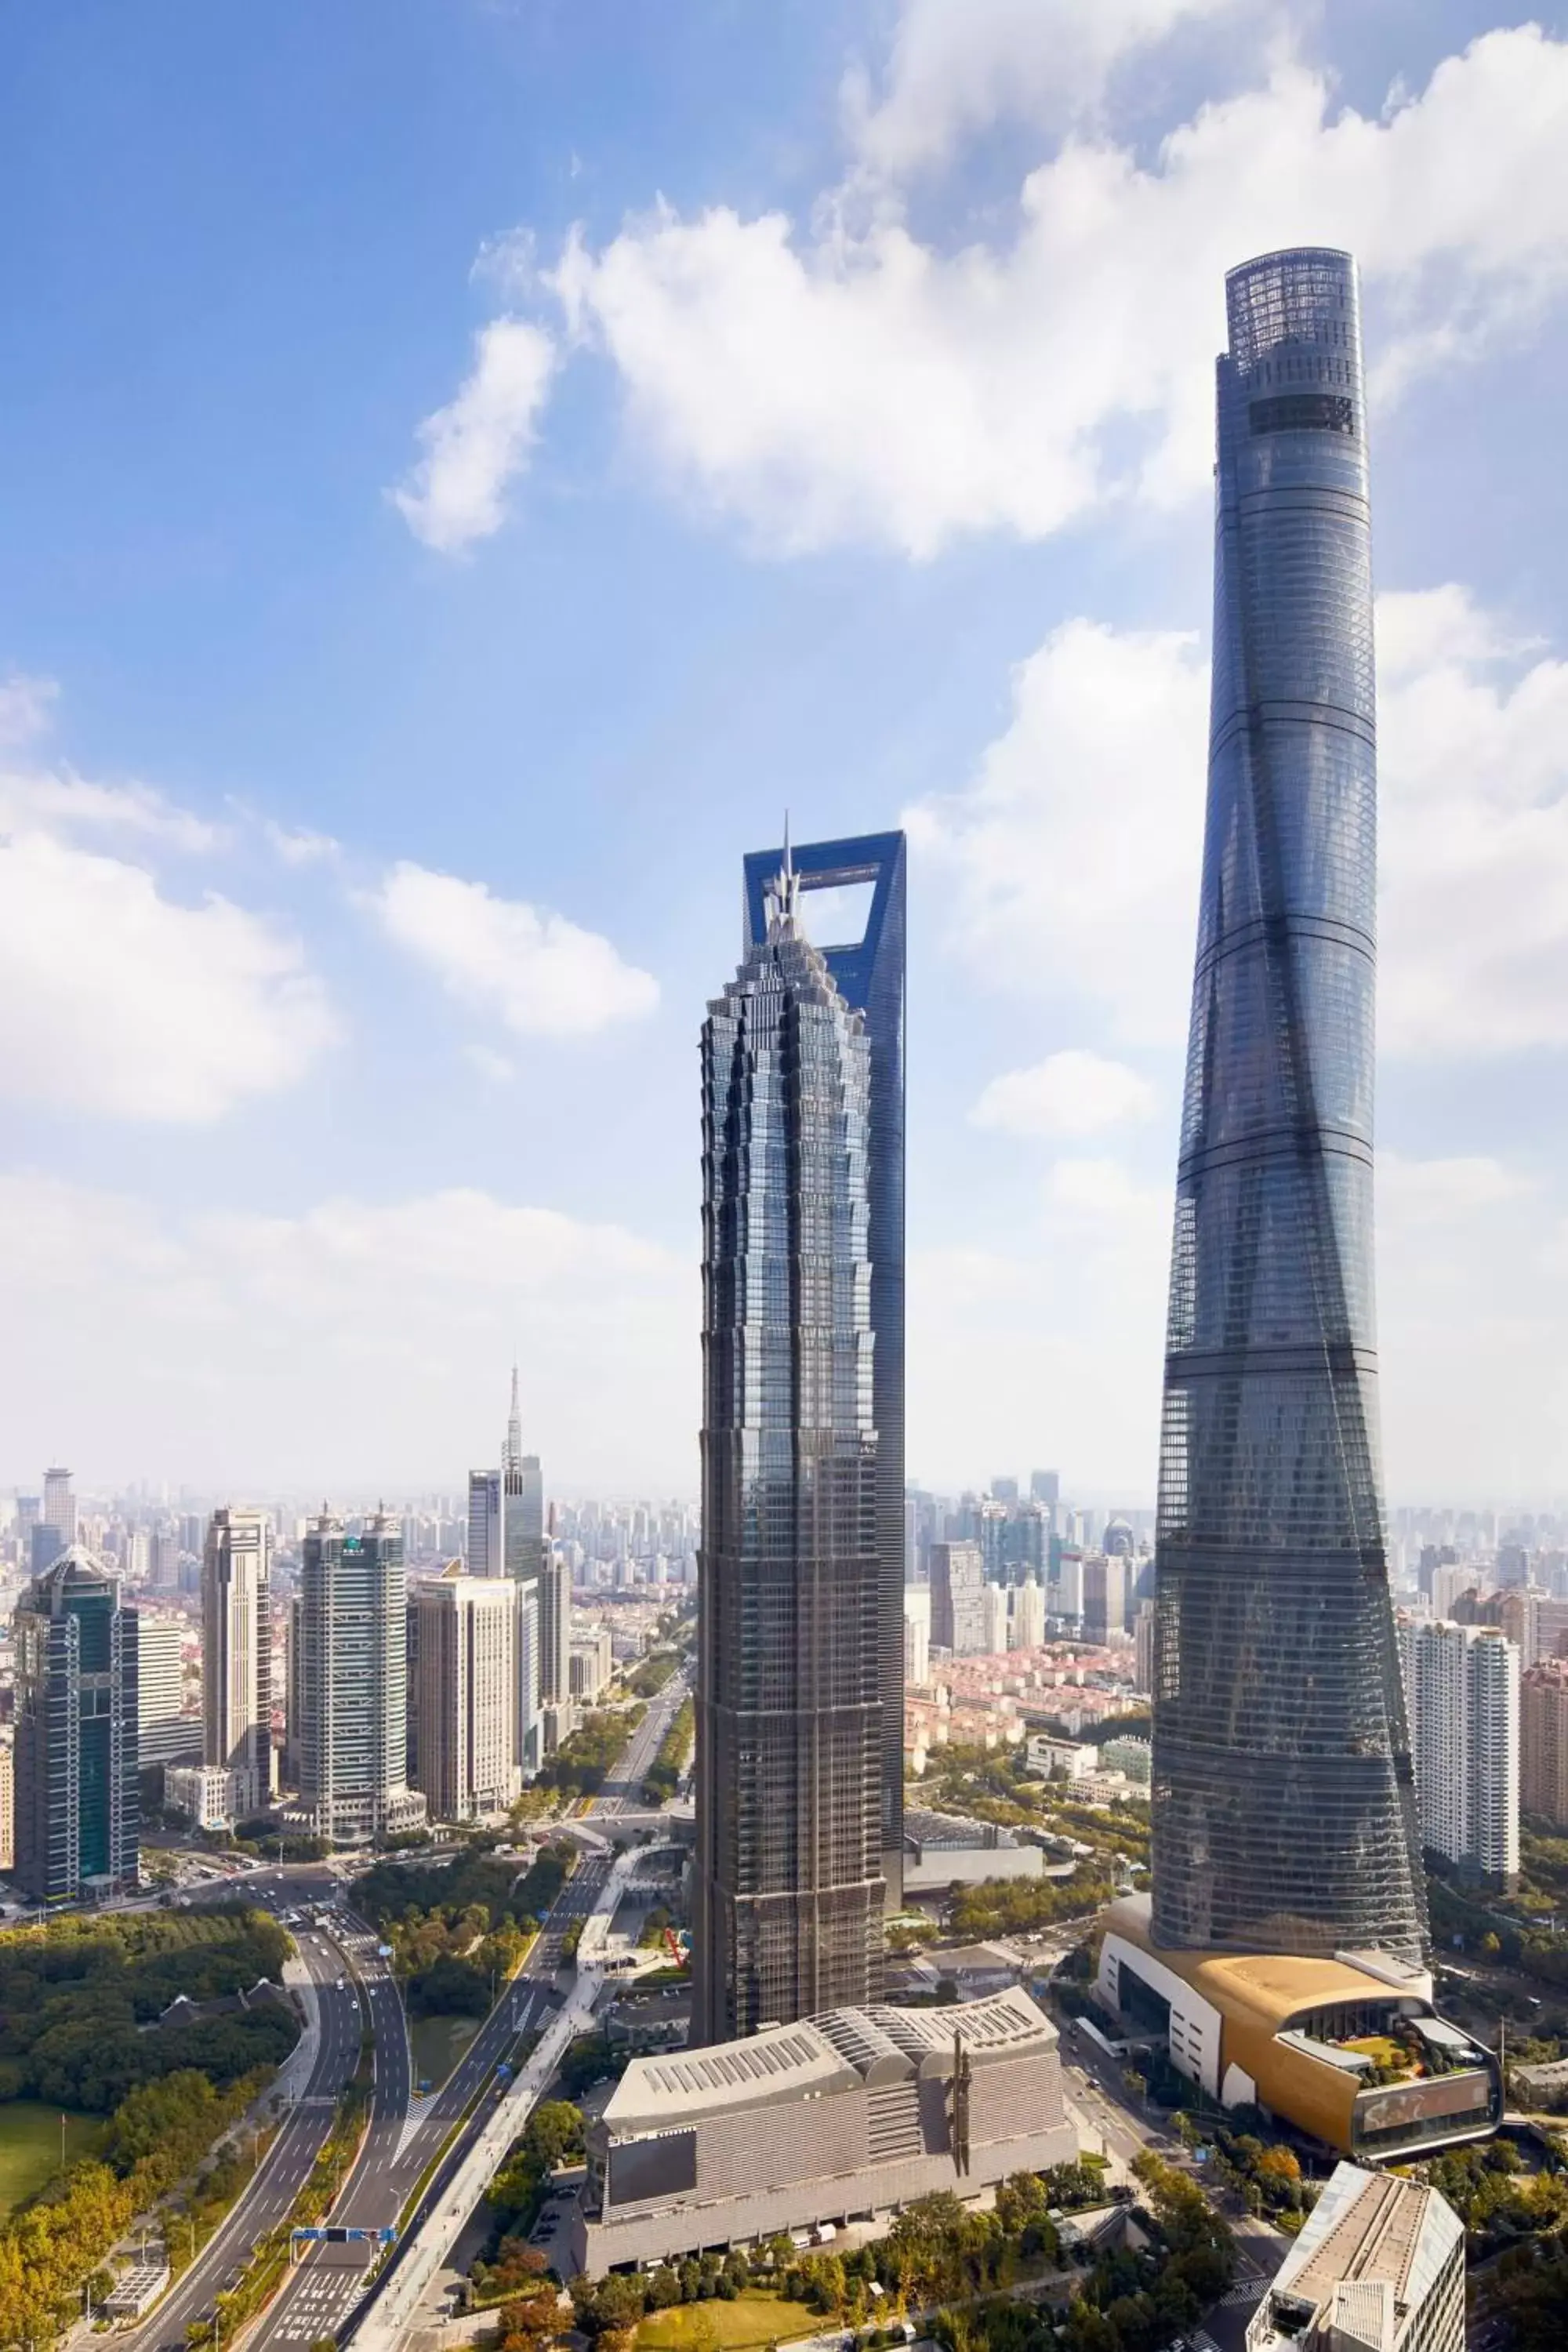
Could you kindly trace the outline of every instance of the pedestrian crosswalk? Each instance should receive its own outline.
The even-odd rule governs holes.
[[[1257,2303],[1261,2299],[1267,2282],[1258,2276],[1238,2280],[1221,2295],[1220,2302],[1223,2306],[1237,2307]]]

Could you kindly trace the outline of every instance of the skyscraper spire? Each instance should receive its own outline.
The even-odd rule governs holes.
[[[503,1448],[503,1469],[521,1466],[522,1453],[519,1378],[518,1368],[515,1361],[511,1370],[510,1411],[505,1443]]]

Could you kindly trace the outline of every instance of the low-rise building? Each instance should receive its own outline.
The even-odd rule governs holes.
[[[632,2060],[599,2120],[589,2126],[587,2188],[573,2226],[572,2265],[594,2278],[620,2264],[641,2264],[835,2222],[882,2217],[936,2189],[973,2196],[1018,2169],[1038,2170],[1077,2158],[1076,2134],[1065,2116],[1056,2032],[1033,2000],[1015,1987],[990,1999],[944,2009],[845,2008],[709,2048]]]
[[[222,1765],[168,1766],[164,1770],[163,1790],[165,1807],[185,1815],[198,1830],[221,1830],[232,1827],[237,1816],[236,1772]]]
[[[1342,2161],[1262,2298],[1247,2331],[1247,2352],[1463,2352],[1465,2338],[1464,2225],[1437,2190],[1387,2174],[1373,2174]]]
[[[1345,2155],[1404,2160],[1427,2150],[1490,2136],[1502,2117],[1502,2082],[1497,2058],[1434,2011],[1430,1977],[1384,1952],[1346,1952],[1331,1957],[1156,1950],[1151,1938],[1149,1897],[1120,1899],[1106,1914],[1096,1988],[1103,2005],[1133,2027],[1166,2042],[1173,2066],[1226,2107],[1258,2105]]]

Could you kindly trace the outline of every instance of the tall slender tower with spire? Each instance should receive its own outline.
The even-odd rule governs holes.
[[[710,2043],[880,1995],[885,1880],[882,1866],[883,1706],[868,1168],[872,1079],[865,1017],[851,1008],[798,921],[797,880],[787,844],[770,891],[765,933],[749,945],[736,978],[710,1005],[703,1032],[703,1516],[697,1709],[697,1853],[692,2041]]]
[[[545,1561],[542,1469],[539,1456],[523,1454],[519,1369],[514,1362],[511,1372],[510,1408],[500,1473],[504,1567],[515,1594],[514,1656],[517,1685],[515,1743],[517,1761],[523,1770],[535,1769],[542,1759],[542,1581]]]

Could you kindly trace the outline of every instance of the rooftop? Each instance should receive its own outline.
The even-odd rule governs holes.
[[[937,2009],[905,2009],[885,2004],[842,2008],[788,2026],[767,2028],[746,2039],[689,2052],[636,2059],[630,2063],[605,2109],[605,2123],[615,2135],[631,2135],[714,2112],[788,2104],[802,2098],[949,2071],[958,2041],[973,2064],[983,2064],[1056,2043],[1055,2030],[1029,1996],[1015,1986],[981,2000]]]
[[[1299,2345],[1309,2320],[1352,2331],[1359,2340],[1392,2351],[1407,2311],[1423,2304],[1464,2235],[1459,2219],[1437,2191],[1387,2174],[1372,2174],[1342,2161],[1278,2273],[1247,2338],[1253,2352],[1272,2352],[1275,2346]]]

